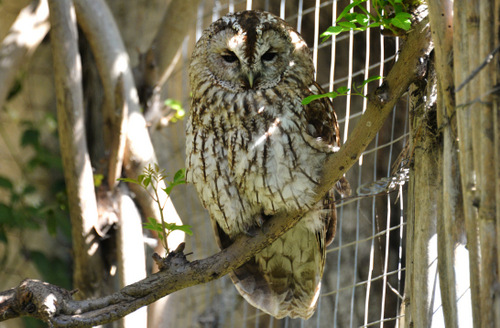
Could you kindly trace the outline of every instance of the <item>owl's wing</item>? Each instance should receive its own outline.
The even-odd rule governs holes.
[[[306,119],[309,125],[309,131],[314,138],[320,138],[325,142],[335,147],[340,147],[341,145],[339,126],[333,104],[329,97],[325,97],[314,101],[306,105]],[[323,199],[323,207],[326,212],[325,222],[326,232],[326,239],[325,246],[329,245],[333,240],[336,232],[336,226],[337,220],[335,202],[335,195],[333,189],[327,193]],[[344,176],[335,184],[335,189],[343,197],[350,195],[351,189],[348,181]],[[323,94],[325,92],[315,80],[309,89],[312,94]]]
[[[311,135],[316,138],[320,138],[326,143],[339,148],[341,144],[339,127],[336,114],[330,98],[326,97],[313,101],[307,105],[305,113]],[[317,82],[314,82],[309,88],[311,94],[321,94],[325,92]]]
[[[306,107],[306,118],[310,126],[311,135],[316,138],[320,138],[325,142],[333,146],[337,147],[341,146],[340,132],[336,114],[332,102],[329,97],[324,97],[309,103]],[[336,183],[335,188],[342,197],[348,197],[351,193],[351,188],[348,181],[344,176]],[[311,94],[322,94],[326,93],[316,81],[309,87]]]
[[[328,246],[333,241],[336,234],[337,218],[336,208],[335,203],[335,194],[333,190],[330,190],[327,194],[323,199],[323,207],[326,212],[324,222],[325,220],[325,243],[324,247]]]

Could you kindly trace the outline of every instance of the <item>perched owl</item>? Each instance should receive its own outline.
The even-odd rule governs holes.
[[[187,126],[186,156],[187,181],[194,184],[204,207],[208,209],[219,247],[226,249],[239,234],[250,234],[261,226],[265,220],[279,211],[308,210],[297,225],[230,275],[240,294],[251,304],[274,317],[281,318],[286,316],[308,318],[315,312],[325,261],[325,249],[335,236],[336,220],[333,192],[329,193],[316,205],[313,200],[327,154],[336,151],[339,146],[339,131],[335,113],[329,100],[317,100],[306,106],[300,104],[304,98],[319,91],[314,79],[314,69],[311,53],[301,36],[283,20],[269,13],[256,11],[245,11],[227,15],[215,22],[203,33],[193,52],[189,72],[192,94],[192,104]]]

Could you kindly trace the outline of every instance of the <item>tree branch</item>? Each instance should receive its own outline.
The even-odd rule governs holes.
[[[208,282],[220,278],[245,263],[257,253],[269,245],[300,220],[302,213],[297,211],[292,213],[279,213],[264,223],[263,229],[252,237],[242,235],[229,247],[214,255],[204,259],[188,262],[180,248],[172,253],[164,260],[159,260],[162,271],[152,275],[141,281],[130,285],[111,295],[93,300],[77,301],[71,300],[71,294],[67,292],[54,293],[55,303],[55,310],[49,313],[43,312],[43,304],[36,303],[39,292],[21,293],[20,289],[26,291],[29,286],[41,286],[56,291],[58,287],[31,280],[25,281],[18,287],[0,294],[0,321],[22,315],[43,317],[57,327],[88,327],[113,321],[143,306],[151,303],[171,293],[194,285]],[[431,50],[430,35],[426,20],[425,21],[416,26],[409,34],[398,61],[388,75],[383,85],[369,96],[371,101],[349,139],[339,151],[328,159],[323,176],[322,185],[318,187],[317,202],[323,196],[357,159],[381,127],[387,116],[392,110],[395,103],[406,91],[409,85],[421,77],[421,65]],[[36,310],[31,306],[25,304],[35,304]]]
[[[127,176],[131,178],[136,178],[148,164],[157,163],[155,152],[147,128],[147,124],[141,112],[135,84],[128,56],[119,31],[114,19],[106,3],[102,0],[75,0],[75,8],[79,23],[91,46],[105,93],[105,120],[116,123],[117,127],[123,126],[123,122],[115,117],[115,108],[124,106],[117,106],[118,102],[123,102],[127,109],[127,119],[126,140],[123,159],[123,167]],[[159,218],[160,216],[156,205],[145,191],[139,186],[133,184],[129,186],[136,196],[136,200],[139,204],[145,216]],[[164,210],[172,223],[183,224],[170,199],[159,200],[166,205]],[[184,240],[184,233],[177,231],[169,236],[169,245],[177,245]],[[116,94],[123,95],[123,99],[115,99]],[[159,188],[165,188],[163,180]],[[161,197],[167,197],[163,193]],[[116,145],[120,145],[119,141]]]
[[[141,99],[144,103],[148,102],[149,98],[153,93],[153,89],[164,84],[172,72],[180,56],[180,50],[183,42],[196,20],[197,11],[193,9],[198,7],[200,0],[184,0],[182,1],[171,1],[165,13],[156,35],[150,47],[145,54],[141,54],[139,66],[137,72],[138,87],[141,91]]]
[[[331,155],[325,164],[322,182],[318,190],[318,195],[324,195],[358,159],[363,151],[370,143],[382,126],[398,100],[406,91],[410,84],[421,78],[425,71],[427,57],[432,49],[428,20],[424,19],[412,29],[407,38],[398,59],[380,87],[368,95],[369,102],[366,110],[348,139],[338,152]]]
[[[96,197],[94,189],[93,173],[87,148],[85,128],[84,124],[83,95],[81,80],[82,75],[79,51],[78,53],[76,18],[72,4],[70,0],[49,0],[51,31],[50,30],[54,68],[57,108],[59,139],[70,212],[75,266],[74,277],[76,286],[81,289],[85,297],[89,297],[95,286],[90,286],[87,281],[99,281],[98,276],[102,271],[102,265],[95,251],[98,243],[94,229],[98,215]]]

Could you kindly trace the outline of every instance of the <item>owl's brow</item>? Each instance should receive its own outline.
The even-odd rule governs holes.
[[[254,57],[256,52],[258,36],[263,34],[263,32],[273,28],[271,24],[276,22],[274,18],[269,15],[265,17],[269,20],[266,22],[262,22],[260,15],[253,11],[245,11],[235,14],[237,15],[228,15],[222,18],[214,27],[214,31],[211,35],[215,35],[220,31],[229,28],[236,32],[238,34],[244,34],[245,52],[246,58],[248,58],[250,64],[254,62],[255,58]]]
[[[248,57],[251,63],[254,59],[253,57],[255,53],[256,43],[257,45],[257,39],[259,32],[261,33],[263,32],[258,30],[261,24],[260,20],[255,13],[251,12],[244,12],[241,16],[239,23],[241,30],[245,32],[246,36],[246,43],[245,52],[247,59]]]

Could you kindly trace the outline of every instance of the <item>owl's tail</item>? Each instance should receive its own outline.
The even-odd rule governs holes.
[[[230,274],[232,280],[240,294],[252,305],[277,318],[288,316],[293,318],[300,317],[307,320],[314,313],[319,295],[325,260],[325,228],[319,227],[319,232],[311,228],[311,224],[304,217],[298,224],[265,249],[251,260]]]

